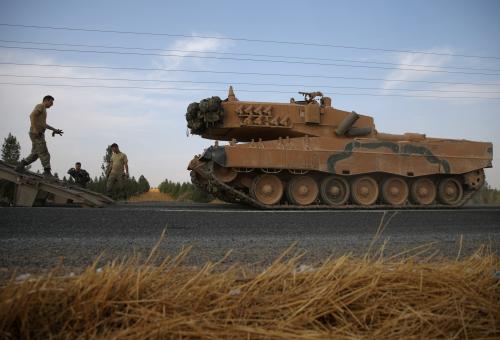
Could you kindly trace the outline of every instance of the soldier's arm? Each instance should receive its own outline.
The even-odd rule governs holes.
[[[46,123],[46,128],[49,130],[53,131],[52,134],[53,138],[55,135],[56,134],[58,134],[62,136],[63,132],[62,130],[58,129],[55,128],[47,124]]]
[[[75,170],[74,168],[70,168],[67,173],[68,174],[73,177],[73,174]]]
[[[128,177],[129,173],[128,160],[126,156],[125,155],[124,163],[125,173]]]

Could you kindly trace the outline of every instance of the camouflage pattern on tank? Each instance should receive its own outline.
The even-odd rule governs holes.
[[[484,168],[492,167],[493,149],[491,143],[448,139],[430,138],[420,133],[407,133],[400,135],[381,133],[376,130],[372,117],[340,110],[332,107],[330,98],[323,96],[321,92],[301,93],[305,100],[297,101],[292,98],[289,103],[274,103],[238,101],[231,87],[227,99],[212,97],[189,105],[186,117],[191,133],[216,141],[214,146],[207,148],[202,154],[195,157],[188,166],[193,182],[203,189],[226,201],[241,202],[263,208],[300,208],[397,207],[445,206],[454,207],[463,205],[484,183]],[[227,141],[226,145],[219,145],[219,141]]]

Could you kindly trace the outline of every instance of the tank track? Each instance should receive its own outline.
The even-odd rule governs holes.
[[[356,209],[371,210],[385,210],[432,209],[455,209],[464,205],[480,188],[472,189],[464,188],[463,198],[457,203],[453,205],[448,205],[439,203],[435,203],[430,205],[419,205],[410,203],[410,201],[405,205],[399,206],[395,206],[388,204],[376,204],[368,206],[362,206],[354,204],[350,204],[335,206],[324,204],[314,204],[305,206],[299,205],[288,204],[266,205],[256,200],[246,193],[218,180],[213,170],[213,162],[210,161],[197,168],[197,171],[203,171],[203,175],[207,179],[207,183],[203,185],[198,181],[193,181],[193,183],[203,190],[209,192],[216,197],[227,202],[245,204],[256,208],[268,210],[352,210]]]

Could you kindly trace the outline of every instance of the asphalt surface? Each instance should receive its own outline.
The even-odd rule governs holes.
[[[336,256],[348,253],[359,255],[365,254],[381,226],[382,217],[387,223],[371,249],[379,249],[385,241],[384,254],[391,255],[420,246],[432,244],[427,255],[434,251],[438,257],[456,257],[459,252],[463,256],[470,255],[482,245],[489,247],[495,254],[500,254],[500,207],[485,207],[454,210],[366,211],[259,211],[231,205],[187,204],[164,204],[122,205],[101,209],[73,208],[0,208],[0,272],[10,272],[14,267],[20,272],[51,268],[61,263],[68,268],[79,268],[91,264],[100,254],[102,262],[138,253],[146,256],[159,239],[162,231],[166,229],[166,239],[160,243],[159,251],[160,257],[177,254],[184,246],[193,246],[186,264],[195,265],[220,260],[228,250],[234,250],[224,263],[238,262],[261,265],[269,263],[296,241],[295,252],[307,251],[302,262],[314,264],[331,255]]]

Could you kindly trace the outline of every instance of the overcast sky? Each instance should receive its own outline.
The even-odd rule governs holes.
[[[133,1],[0,1],[0,24],[30,25],[88,29],[84,30],[61,30],[0,25],[0,139],[12,132],[20,141],[24,158],[31,147],[28,135],[29,113],[45,94],[56,97],[55,105],[48,111],[48,124],[66,131],[63,137],[47,137],[54,171],[62,174],[78,160],[94,176],[99,175],[101,162],[107,145],[117,142],[128,156],[131,174],[137,177],[143,173],[154,187],[166,178],[177,181],[189,181],[186,166],[191,158],[213,142],[196,136],[187,137],[184,115],[188,104],[213,95],[226,96],[228,84],[233,84],[238,99],[286,102],[298,91],[320,90],[331,96],[334,107],[373,116],[378,131],[393,133],[418,132],[437,137],[492,141],[496,155],[500,153],[500,98],[500,87],[500,1],[316,1],[312,2],[298,1]],[[494,187],[500,187],[499,157],[495,156],[493,169],[487,170],[487,179]],[[97,30],[157,33],[163,34],[131,34],[89,31]],[[253,75],[210,73],[197,71],[216,71],[258,73]],[[275,43],[276,41],[310,43],[306,44]],[[433,69],[407,65],[433,65]],[[162,87],[158,91],[136,88]],[[184,51],[206,52],[195,54]],[[38,161],[34,168],[41,169]],[[417,98],[404,96],[429,96]]]

